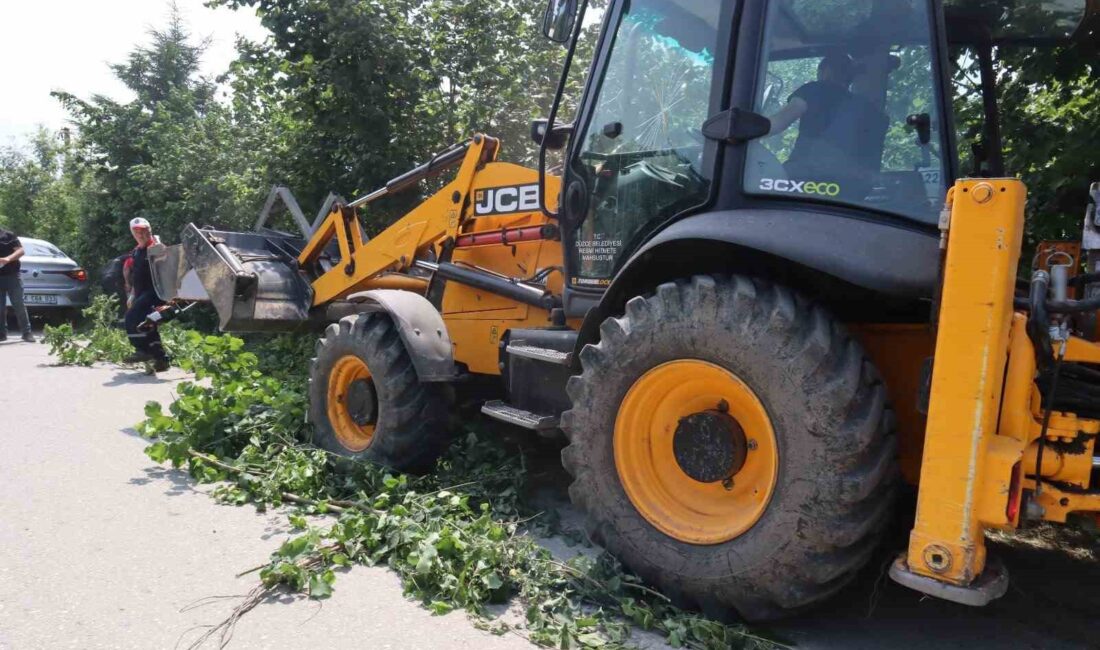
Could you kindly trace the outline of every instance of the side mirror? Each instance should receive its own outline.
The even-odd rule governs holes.
[[[733,144],[750,141],[768,135],[771,131],[772,125],[769,118],[750,111],[733,108],[714,115],[707,119],[702,126],[701,133],[707,139]]]
[[[930,143],[931,139],[931,116],[927,113],[921,113],[908,115],[906,119],[906,124],[916,130],[918,141],[920,145],[926,145]]]
[[[573,132],[573,124],[555,124],[548,137],[546,133],[547,124],[548,120],[544,118],[532,121],[530,135],[532,140],[537,144],[542,144],[545,138],[547,150],[559,150],[564,147],[568,138]]]
[[[543,22],[543,33],[546,38],[558,43],[567,43],[574,27],[577,11],[577,0],[548,0]]]

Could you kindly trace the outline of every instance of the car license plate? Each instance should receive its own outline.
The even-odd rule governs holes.
[[[50,304],[54,305],[57,304],[57,296],[53,295],[33,294],[24,294],[24,302],[27,304]]]

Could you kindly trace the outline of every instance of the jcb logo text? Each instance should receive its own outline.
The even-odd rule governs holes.
[[[535,211],[540,210],[538,184],[489,188],[476,190],[475,194],[474,211],[476,216],[484,216],[498,214]]]

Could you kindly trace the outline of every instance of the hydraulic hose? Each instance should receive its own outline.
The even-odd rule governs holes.
[[[1060,301],[1054,300],[1046,301],[1044,306],[1047,312],[1052,313],[1072,313],[1093,311],[1100,310],[1100,296],[1096,297],[1079,300],[1068,300]]]
[[[1042,300],[1041,304],[1046,314],[1057,313],[1061,314],[1094,311],[1100,310],[1100,296],[1076,300]],[[1037,304],[1034,292],[1036,275],[1033,275],[1028,298],[1017,297],[1014,302],[1016,308],[1033,311]],[[1070,280],[1070,285],[1080,290],[1089,284],[1100,281],[1100,273],[1090,273],[1077,276]],[[1049,288],[1049,274],[1046,279],[1046,287]],[[1037,274],[1046,272],[1037,270]]]
[[[1035,484],[1035,493],[1039,494],[1042,490],[1042,468],[1043,456],[1047,440],[1047,435],[1058,389],[1059,376],[1065,353],[1065,346],[1063,341],[1058,356],[1054,361],[1049,393],[1046,397],[1046,407],[1044,411],[1040,434],[1037,442],[1038,446],[1036,459]]]
[[[1047,272],[1040,270],[1033,274],[1030,286],[1027,307],[1030,312],[1026,328],[1028,336],[1035,348],[1037,361],[1040,368],[1048,368],[1053,361],[1054,354],[1050,336],[1050,323],[1046,297],[1049,289],[1050,277]]]
[[[1100,282],[1100,273],[1084,273],[1070,278],[1069,282],[1071,286],[1080,289],[1091,283]]]
[[[1100,310],[1100,296],[1079,300],[1066,300],[1062,301],[1052,300],[1043,301],[1042,305],[1046,313],[1057,313],[1061,314],[1087,312]],[[1017,297],[1014,301],[1014,306],[1019,309],[1032,310],[1033,304],[1029,298],[1025,298]]]

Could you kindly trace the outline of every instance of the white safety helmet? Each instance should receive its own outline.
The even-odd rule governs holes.
[[[141,229],[151,230],[151,226],[148,220],[144,218],[138,217],[132,218],[129,223],[130,230],[136,229],[143,228]]]

